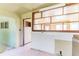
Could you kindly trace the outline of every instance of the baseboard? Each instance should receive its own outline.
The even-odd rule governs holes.
[[[56,55],[48,52],[37,49],[33,48],[30,49],[35,50],[37,50],[38,51],[47,53],[51,55],[52,56],[56,56]]]
[[[11,49],[13,49],[17,47],[13,47],[5,43],[3,43],[1,44],[7,47],[11,47]],[[8,48],[8,50],[9,50],[9,49]]]
[[[28,42],[23,45],[26,45],[32,42],[32,41]]]

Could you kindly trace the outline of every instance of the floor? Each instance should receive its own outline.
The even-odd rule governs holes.
[[[6,44],[0,43],[0,53],[1,53],[6,50],[10,50],[15,48],[16,47],[12,47]]]
[[[30,48],[31,44],[27,45],[24,45],[26,46],[20,47],[15,49],[9,50],[0,54],[0,56],[53,56],[53,55],[45,52],[33,49]]]

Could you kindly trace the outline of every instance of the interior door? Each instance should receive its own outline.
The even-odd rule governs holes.
[[[24,43],[23,41],[24,45],[30,42],[31,42],[31,22],[30,22],[26,20],[28,19],[24,20]]]

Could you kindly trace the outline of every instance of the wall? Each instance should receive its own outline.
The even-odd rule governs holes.
[[[29,19],[26,21],[32,22],[32,18],[32,12],[29,12],[25,13],[21,15],[21,32],[20,36],[21,40],[20,41],[20,45],[23,45],[23,19],[27,18],[31,18],[31,19]]]
[[[4,42],[4,44],[10,45],[8,45],[13,47],[19,47],[20,42],[19,41],[20,38],[19,38],[19,28],[20,28],[20,22],[19,22],[20,19],[19,18],[16,14],[13,13],[6,10],[2,10],[0,9],[0,17],[2,16],[3,18],[5,18],[5,19],[0,18],[0,22],[8,21],[9,22],[9,29],[0,29],[0,40],[3,40],[1,42],[3,41]],[[6,18],[5,18],[6,17]],[[4,48],[5,48],[5,47]]]
[[[60,55],[60,51],[62,51],[62,55],[65,56],[72,56],[72,41],[59,40],[56,39],[55,42],[55,51],[56,55]]]
[[[37,32],[32,32],[32,48],[44,51],[50,53],[55,53],[55,48],[54,50],[55,46],[55,42],[52,37],[51,35],[46,35],[45,33]]]
[[[21,15],[22,20],[23,19],[26,18],[32,18],[32,12],[28,12]],[[32,20],[31,19],[31,21],[32,21]]]
[[[72,49],[72,55],[75,56],[79,56],[79,39],[73,38],[73,41],[72,46],[73,44]]]
[[[73,56],[79,56],[79,43],[77,42],[73,42]]]
[[[58,40],[62,40],[70,42],[72,42],[72,38],[74,34],[79,34],[79,33],[75,33],[61,32],[32,32],[32,48],[41,50],[45,51],[49,53],[55,54],[55,40],[57,39]],[[62,44],[63,44],[63,43],[62,42]]]
[[[67,41],[67,42],[71,42],[72,40],[73,35],[75,34],[79,34],[79,33],[75,33],[71,32],[73,33],[69,32],[32,32],[32,48],[45,51],[49,53],[53,53],[52,54],[54,53],[55,55],[55,39]],[[31,17],[32,17],[32,13],[30,12],[28,13],[26,13],[22,15],[22,18]],[[70,44],[72,43],[67,43]],[[31,20],[30,19],[30,21],[31,21]],[[68,53],[68,55],[69,55],[69,54]]]
[[[79,33],[69,32],[32,32],[32,38],[31,36],[32,40],[32,48],[40,50],[45,51],[49,53],[55,54],[56,53],[55,50],[55,39],[67,41],[67,43],[70,44],[72,43],[68,43],[68,42],[72,42],[72,38],[74,34],[79,34]],[[30,17],[31,18],[32,17],[32,13],[30,12],[28,13],[26,13],[22,15],[22,18],[26,18]],[[67,55],[67,54],[68,53],[64,54]],[[33,20],[28,20],[31,21]],[[70,55],[69,53],[68,55]],[[62,44],[63,44],[63,43],[62,42]],[[70,46],[71,45],[69,45],[69,46]],[[70,49],[70,48],[69,47],[69,49]],[[65,51],[66,53],[66,50]],[[71,52],[71,51],[70,50],[70,52]]]

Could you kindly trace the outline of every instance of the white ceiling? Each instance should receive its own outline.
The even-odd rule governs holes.
[[[0,3],[0,9],[2,9],[12,12],[19,14],[23,14],[23,13],[31,11],[35,9],[44,8],[42,7],[48,6],[53,4],[55,3],[50,4],[52,3],[47,4],[49,3],[44,4],[46,3]]]

